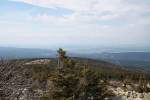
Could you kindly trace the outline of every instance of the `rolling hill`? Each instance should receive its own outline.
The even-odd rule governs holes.
[[[150,52],[127,52],[113,53],[109,52],[101,53],[103,52],[95,53],[81,53],[75,53],[69,50],[68,55],[73,57],[88,58],[97,60],[101,60],[109,62],[123,66],[125,66],[129,68],[135,68],[150,69]],[[55,58],[56,56],[56,52],[52,50],[48,49],[40,49],[24,48],[20,48],[4,47],[0,47],[0,57],[3,58],[12,59],[16,59],[33,58]]]

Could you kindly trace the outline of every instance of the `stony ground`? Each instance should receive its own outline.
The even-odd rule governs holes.
[[[126,90],[124,90],[122,84],[123,86],[123,83],[114,81],[112,82],[111,80],[109,88],[112,92],[113,90],[113,93],[117,96],[113,97],[112,96],[112,100],[150,100],[150,92],[148,93],[139,93],[133,90],[131,86],[129,85],[127,85]]]
[[[19,62],[11,63],[8,61],[0,61],[0,100],[39,100],[39,98],[42,94],[43,91],[45,91],[47,82],[40,83],[32,79],[32,73],[31,66],[27,67],[23,65],[45,64],[46,64],[50,62],[50,60],[40,59],[42,60],[35,60],[27,62],[25,62],[17,63]],[[113,91],[113,92],[116,96],[117,97],[113,97],[112,100],[150,100],[150,93],[138,93],[134,91],[131,91],[131,86],[127,86],[128,88],[129,89],[125,92],[122,88],[123,83],[115,81],[111,81],[109,86],[108,87],[109,89]],[[41,88],[39,89],[33,89],[33,87],[35,84],[41,86]],[[44,88],[42,87],[45,86]]]
[[[31,71],[30,69],[25,67],[20,63],[16,62],[14,63],[7,61],[1,61],[0,64],[0,100],[35,100],[30,98],[32,97],[33,98],[36,94],[33,90],[32,92],[32,87],[33,81],[31,75]]]

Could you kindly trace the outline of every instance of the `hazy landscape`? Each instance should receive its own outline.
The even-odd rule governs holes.
[[[0,100],[150,100],[150,25],[150,0],[0,0]]]
[[[136,68],[149,70],[150,68],[150,52],[118,52],[112,53],[114,52],[104,52],[100,51],[95,53],[96,52],[87,52],[83,53],[79,52],[74,52],[74,50],[70,50],[69,52],[68,50],[68,55],[72,57],[76,57],[87,58],[98,60],[103,60],[109,62],[126,67],[133,69]],[[49,49],[38,49],[26,48],[22,48],[4,47],[0,47],[0,57],[3,58],[9,59],[13,59],[36,58],[55,58],[57,54],[56,53],[54,49],[53,50]]]

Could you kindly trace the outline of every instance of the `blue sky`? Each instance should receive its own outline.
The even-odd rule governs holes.
[[[150,0],[0,0],[0,46],[5,46],[31,48],[41,48],[64,47],[68,48],[71,47],[89,47],[87,48],[94,47],[113,47],[134,48],[146,50],[144,49],[150,49],[150,5]]]

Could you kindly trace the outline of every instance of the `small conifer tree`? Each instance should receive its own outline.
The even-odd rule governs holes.
[[[100,80],[99,76],[96,72],[91,70],[87,65],[83,67],[79,66],[75,66],[77,65],[74,60],[71,59],[66,56],[66,52],[62,49],[59,49],[58,52],[58,67],[55,72],[53,72],[49,79],[50,79],[51,84],[49,88],[49,95],[48,93],[49,100],[103,100],[106,95],[106,86],[105,81]]]

